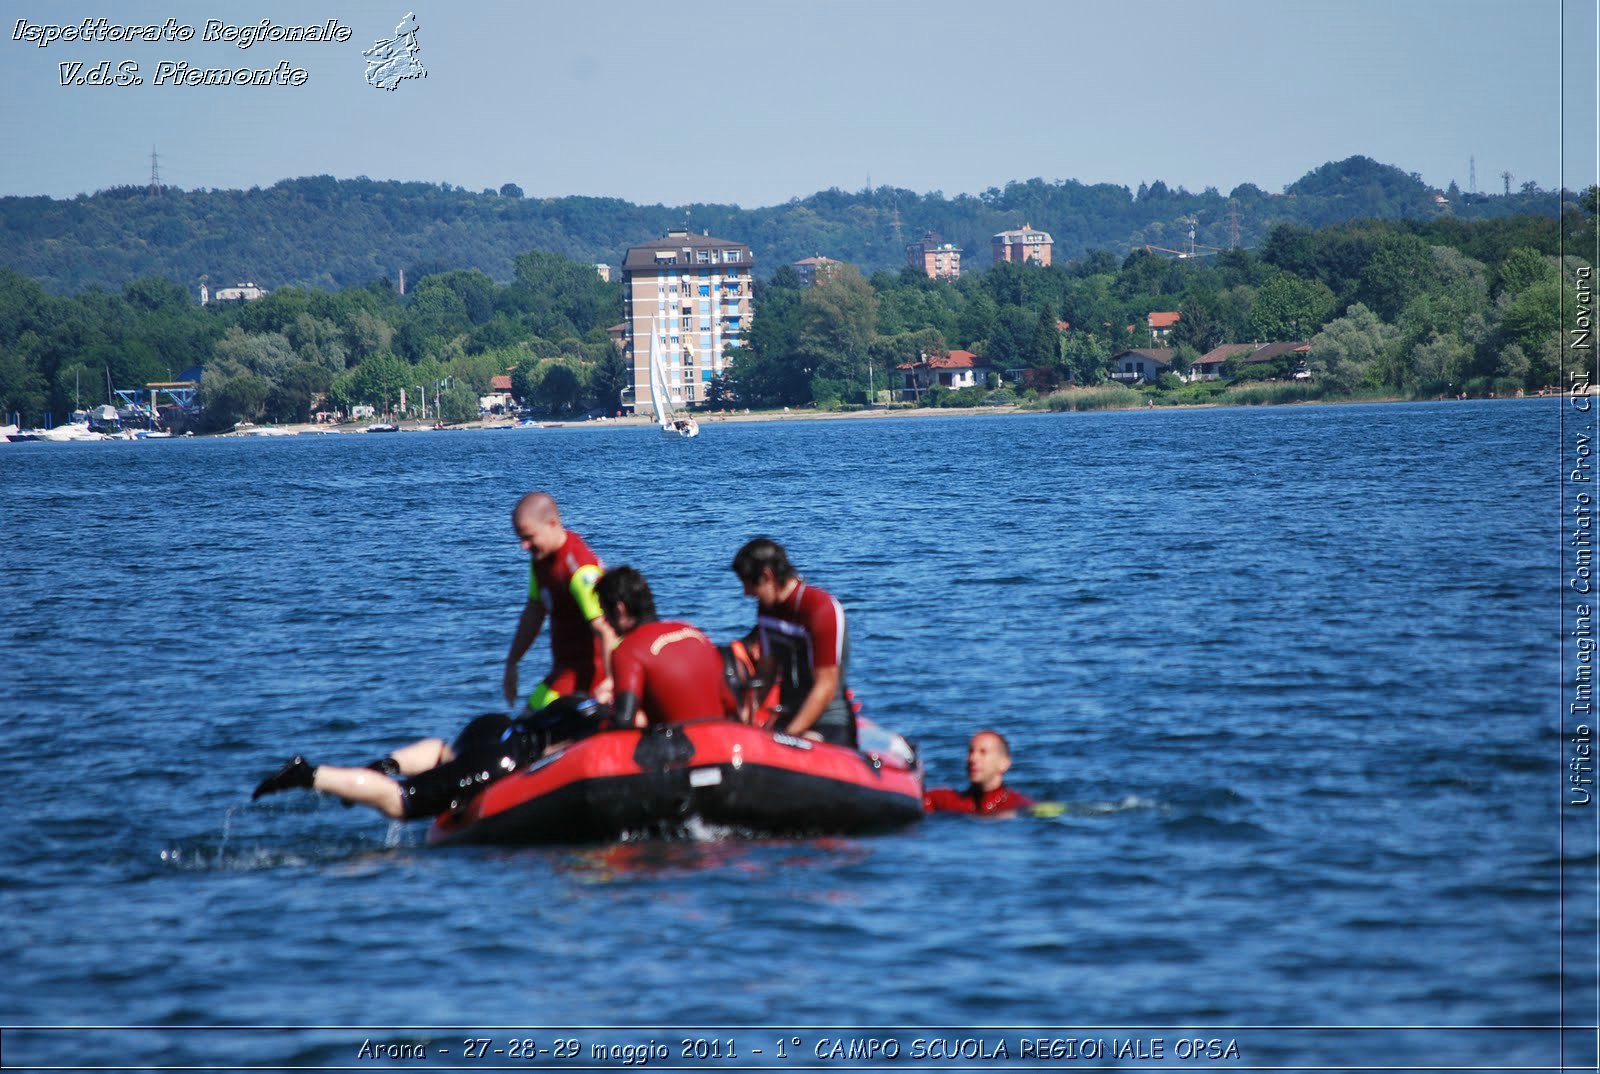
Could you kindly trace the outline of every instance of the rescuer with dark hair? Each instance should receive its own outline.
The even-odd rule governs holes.
[[[611,654],[614,695],[614,726],[643,726],[712,718],[736,718],[737,703],[725,675],[722,655],[703,633],[686,622],[658,620],[652,591],[643,575],[632,567],[621,566],[601,577],[595,591],[609,625],[622,639]]]
[[[854,748],[857,743],[855,706],[846,681],[849,648],[844,610],[838,601],[825,591],[805,582],[795,571],[781,543],[760,536],[746,543],[736,554],[731,565],[746,595],[758,601],[756,632],[762,656],[775,660],[779,672],[782,715],[774,729],[793,735],[803,735]]]

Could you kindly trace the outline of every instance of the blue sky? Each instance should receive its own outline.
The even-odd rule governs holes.
[[[646,203],[735,202],[751,208],[827,189],[886,184],[953,195],[1033,177],[1136,185],[1157,179],[1195,191],[1252,182],[1274,192],[1323,162],[1360,154],[1466,189],[1474,156],[1478,190],[1499,191],[1503,171],[1546,188],[1596,181],[1596,5],[1593,0],[1412,0],[1319,4],[1231,0],[1124,4],[1023,0],[993,3],[818,0],[801,6],[748,0],[683,5],[614,0],[585,9],[551,3],[334,0],[247,5],[174,1],[140,4],[6,2],[0,28],[0,100],[6,101],[0,193],[64,196],[148,179],[153,145],[163,181],[182,187],[242,188],[308,174],[447,182],[475,190],[515,182],[530,196],[605,195]],[[103,16],[113,23],[177,21],[198,31],[190,43],[32,43],[12,39],[18,22],[66,24]],[[285,26],[338,19],[353,32],[348,44],[260,43],[248,49],[198,39],[208,18],[255,24],[265,17]],[[385,92],[366,85],[363,52],[411,11],[428,77]],[[162,60],[202,67],[272,67],[283,61],[308,72],[302,87],[154,86],[153,75]],[[61,86],[59,63],[136,62],[144,86]]]

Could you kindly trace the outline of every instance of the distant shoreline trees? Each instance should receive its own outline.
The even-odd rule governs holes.
[[[1119,350],[1153,345],[1145,318],[1155,310],[1181,314],[1168,341],[1185,367],[1219,343],[1311,341],[1310,370],[1325,391],[1530,391],[1555,385],[1563,360],[1560,311],[1578,270],[1596,250],[1596,191],[1592,189],[1562,217],[1352,221],[1316,228],[1283,223],[1253,249],[1179,260],[1139,250],[1122,257],[1101,249],[1045,267],[1003,264],[950,281],[933,281],[911,268],[864,274],[847,264],[808,289],[786,265],[757,283],[746,347],[728,351],[726,372],[714,385],[719,404],[743,406],[866,405],[903,381],[902,366],[954,350],[975,351],[995,369],[1027,369],[1029,382],[1008,387],[1047,392],[1055,384],[1095,385]],[[600,279],[592,264],[544,249],[515,254],[508,283],[477,269],[438,264],[410,269],[405,296],[387,277],[343,290],[282,286],[260,300],[201,305],[168,280],[141,276],[116,289],[62,297],[15,269],[0,269],[0,412],[34,424],[101,401],[108,378],[120,389],[175,379],[183,370],[203,366],[202,397],[213,429],[241,420],[305,421],[317,405],[393,407],[425,396],[453,421],[476,415],[476,400],[509,371],[514,395],[533,406],[614,410],[631,374],[606,330],[622,318],[622,287]]]

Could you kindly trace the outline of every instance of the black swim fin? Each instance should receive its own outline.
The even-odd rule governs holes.
[[[257,800],[264,796],[292,789],[311,789],[313,785],[315,766],[311,765],[301,755],[296,755],[277,772],[260,782],[252,792],[252,801]]]

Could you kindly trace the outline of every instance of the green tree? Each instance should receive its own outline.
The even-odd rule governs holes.
[[[352,312],[345,326],[345,339],[348,356],[347,364],[390,349],[395,335],[394,329],[388,320],[373,311],[363,309]]]
[[[455,423],[475,420],[479,415],[478,401],[479,397],[470,387],[458,384],[450,384],[439,398],[438,405],[441,418],[445,421]]]
[[[1304,339],[1323,325],[1332,313],[1335,305],[1335,296],[1324,283],[1304,279],[1292,273],[1285,272],[1271,278],[1258,292],[1251,315],[1252,326],[1258,338],[1264,340],[1289,341]]]
[[[381,353],[366,358],[350,371],[351,377],[345,390],[347,403],[372,405],[386,414],[398,403],[401,391],[409,387],[411,382],[411,366],[391,353]]]
[[[1185,343],[1181,343],[1173,348],[1173,352],[1171,369],[1174,374],[1183,375],[1188,372],[1201,356],[1199,351],[1192,345]]]
[[[44,377],[31,367],[21,354],[0,350],[0,422],[9,422],[9,415],[16,414],[25,422],[42,416],[48,403],[48,390]]]
[[[1187,345],[1200,354],[1206,353],[1224,341],[1221,337],[1221,328],[1215,312],[1215,299],[1209,294],[1188,296],[1179,306],[1180,319],[1173,329],[1171,338],[1174,346]]]
[[[1551,340],[1559,342],[1561,336],[1560,305],[1562,298],[1562,285],[1559,279],[1552,276],[1533,283],[1511,297],[1504,310],[1500,326],[1502,346],[1517,344],[1524,353],[1534,360],[1535,374],[1549,375],[1542,369],[1543,363],[1538,360]],[[1538,387],[1547,381],[1530,386]]]
[[[515,258],[515,282],[504,292],[501,308],[520,310],[537,334],[550,335],[563,328],[566,333],[579,335],[594,327],[605,327],[622,319],[621,286],[601,280],[593,265],[572,261],[555,253],[532,251]]]
[[[231,362],[270,381],[278,380],[296,361],[295,349],[286,337],[276,332],[247,334],[235,326],[215,345],[214,352],[218,361]]]
[[[1531,369],[1530,359],[1519,344],[1509,344],[1500,351],[1497,357],[1495,372],[1496,376],[1515,380],[1525,386]]]
[[[528,358],[518,362],[511,372],[512,393],[515,398],[525,405],[533,405],[540,385],[548,365],[532,358]]]
[[[1384,323],[1366,306],[1356,303],[1343,316],[1329,323],[1311,339],[1308,366],[1316,379],[1333,392],[1349,392],[1365,380],[1376,378],[1389,366],[1392,351],[1398,346],[1398,331]]]
[[[1417,384],[1421,386],[1446,385],[1460,385],[1464,380],[1473,356],[1472,348],[1455,335],[1447,335],[1434,331],[1427,340],[1414,348],[1411,353],[1412,370]]]
[[[965,346],[970,347],[978,341],[990,338],[999,315],[999,307],[987,291],[979,290],[969,295],[960,312],[957,324],[957,337]]]
[[[632,372],[620,351],[608,341],[604,344],[605,352],[595,363],[589,380],[590,402],[596,407],[610,413],[619,410],[621,391],[632,383]],[[717,376],[712,382],[722,394],[726,394],[725,376]],[[733,361],[733,352],[724,357],[724,369]],[[712,396],[708,393],[707,402],[712,404]]]
[[[334,375],[326,366],[313,362],[300,362],[288,369],[271,388],[263,403],[263,411],[269,420],[287,423],[309,421],[313,405],[327,393]]]
[[[1113,353],[1113,348],[1107,340],[1093,333],[1073,331],[1063,334],[1060,350],[1061,358],[1058,367],[1066,379],[1078,385],[1091,386],[1104,381]]]
[[[1059,357],[1060,347],[1060,331],[1057,326],[1057,319],[1052,309],[1047,304],[1040,311],[1036,319],[1031,340],[1025,358],[1025,366],[1032,368],[1049,368],[1054,366]]]
[[[537,405],[551,412],[569,410],[578,404],[583,388],[582,379],[572,367],[564,363],[553,363],[548,365],[537,387],[534,400]]]
[[[864,392],[869,381],[877,385],[883,381],[882,374],[869,369],[869,348],[876,332],[879,302],[875,291],[854,265],[838,265],[802,293],[802,327],[797,349],[813,358],[809,363],[815,374],[855,384]]]
[[[1356,293],[1359,300],[1384,319],[1393,320],[1413,298],[1437,281],[1436,271],[1437,260],[1426,242],[1413,235],[1391,235],[1380,242],[1361,274]]]
[[[343,334],[335,322],[307,313],[301,313],[284,330],[283,334],[299,359],[322,367],[332,373],[342,372],[346,367],[346,350]]]
[[[215,430],[228,428],[240,421],[256,421],[264,417],[266,402],[273,389],[272,382],[235,361],[219,360],[208,366],[201,382],[200,395],[203,427]]]

